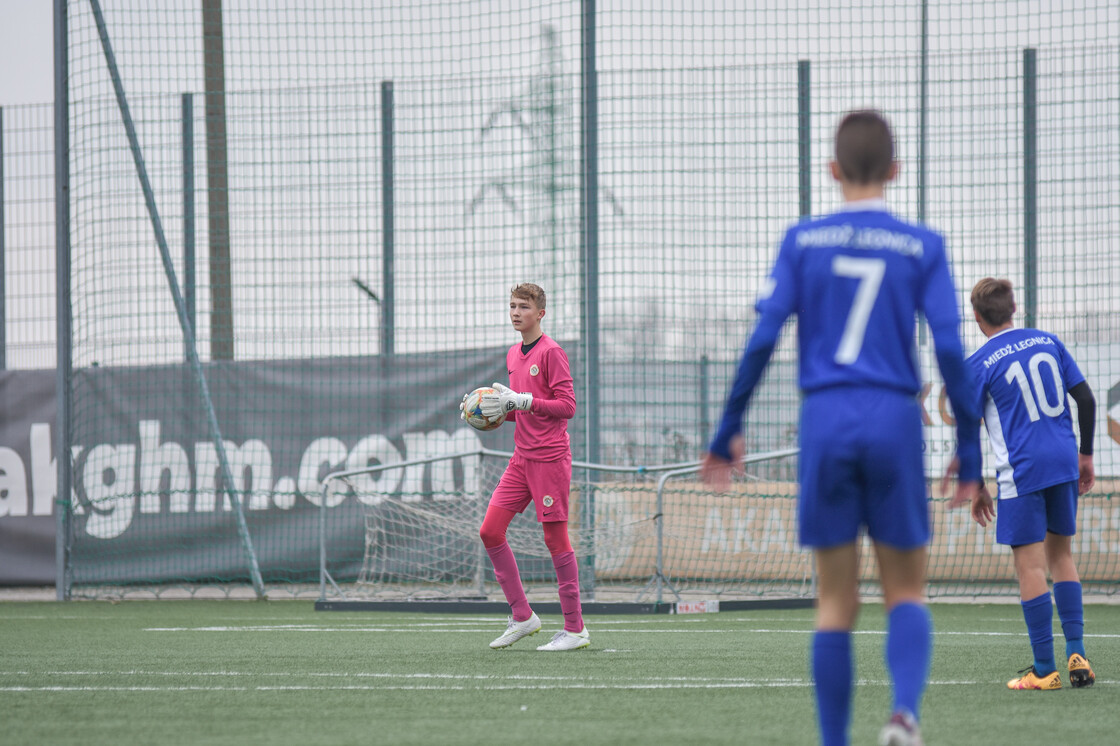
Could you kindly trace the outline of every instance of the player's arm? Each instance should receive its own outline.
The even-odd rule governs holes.
[[[922,299],[922,308],[930,327],[939,369],[943,377],[956,420],[959,486],[950,508],[970,501],[980,481],[982,462],[980,448],[980,408],[977,388],[971,371],[966,363],[959,334],[960,319],[955,291],[942,244],[938,243],[926,258],[928,262]]]
[[[978,482],[964,482],[964,490],[959,486],[948,506],[949,510],[958,508],[966,502],[970,502],[970,512],[972,517],[981,527],[985,527],[995,519],[996,512],[993,499],[982,480]],[[954,456],[947,468],[941,482],[941,495],[947,494],[952,479],[957,476],[960,462],[958,457]]]
[[[709,453],[726,460],[731,460],[730,443],[733,438],[741,434],[743,419],[753,393],[776,346],[784,320],[776,314],[764,314],[759,320],[749,339],[743,354],[719,424],[708,449]]]
[[[984,528],[994,521],[996,512],[994,501],[981,476],[973,489],[966,483],[958,483],[958,487],[947,507],[953,510],[971,500],[970,513],[975,522]],[[978,369],[979,365],[974,357],[967,360],[966,364],[971,366],[977,382],[975,394],[976,411],[984,412],[988,394],[985,379]],[[948,493],[951,481],[956,476],[959,469],[959,459],[955,456],[948,466],[941,482],[941,491],[942,497]]]
[[[552,395],[548,398],[541,396],[534,397],[530,411],[536,415],[542,415],[559,419],[571,419],[576,413],[576,403],[573,380],[568,359],[562,348],[554,347],[546,351],[543,366],[546,377],[545,382],[547,389]]]
[[[1090,387],[1086,381],[1082,381],[1069,389],[1069,394],[1077,406],[1078,410],[1078,425],[1080,437],[1079,454],[1079,494],[1084,494],[1091,489],[1095,481],[1095,475],[1092,456],[1093,452],[1093,441],[1095,429],[1096,402]]]
[[[1078,461],[1079,471],[1079,494],[1084,494],[1091,489],[1095,481],[1095,475],[1092,456],[1096,418],[1096,402],[1091,389],[1076,362],[1062,343],[1055,336],[1054,340],[1060,352],[1060,362],[1062,377],[1070,397],[1076,404],[1078,411],[1079,447]]]
[[[1082,381],[1068,390],[1070,395],[1078,409],[1078,424],[1080,439],[1079,454],[1093,456],[1093,440],[1095,432],[1096,400],[1087,381]]]
[[[796,257],[791,237],[792,232],[787,232],[773,269],[756,305],[759,315],[758,321],[747,343],[721,418],[704,459],[702,475],[708,484],[723,489],[730,473],[723,467],[742,456],[741,437],[743,419],[752,395],[773,352],[785,320],[796,309],[798,300],[795,266]]]
[[[574,416],[576,408],[573,382],[567,357],[563,350],[557,347],[547,351],[542,362],[542,367],[546,376],[545,387],[552,392],[552,397],[548,398],[530,393],[518,393],[497,381],[492,384],[497,393],[483,398],[480,407],[485,416],[494,416],[501,412],[507,412],[507,419],[514,418],[518,411],[530,411],[534,414],[562,419],[570,419]],[[487,414],[492,410],[494,415]]]
[[[707,485],[720,492],[729,490],[732,471],[742,471],[741,459],[745,454],[745,440],[742,434],[742,424],[750,399],[775,348],[785,317],[772,313],[762,315],[746,346],[721,419],[714,436],[702,460],[701,477]]]

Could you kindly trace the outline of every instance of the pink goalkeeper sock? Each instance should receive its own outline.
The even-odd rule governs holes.
[[[526,597],[521,581],[515,557],[507,541],[497,546],[485,548],[494,567],[495,576],[511,608],[512,617],[516,621],[524,621],[530,618],[532,611]]]
[[[573,550],[552,556],[559,587],[559,599],[564,618],[564,629],[570,632],[581,632],[584,627],[581,608],[578,569],[578,564]]]

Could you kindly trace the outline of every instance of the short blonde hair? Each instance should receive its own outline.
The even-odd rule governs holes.
[[[539,309],[545,309],[546,301],[546,295],[544,290],[538,285],[531,283],[522,283],[515,286],[511,289],[511,297],[527,300],[533,303]]]

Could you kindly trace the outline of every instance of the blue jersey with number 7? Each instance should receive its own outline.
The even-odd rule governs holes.
[[[885,388],[916,395],[920,388],[915,345],[916,313],[923,313],[929,324],[942,375],[957,418],[961,479],[979,478],[979,416],[973,382],[964,360],[956,292],[947,262],[943,237],[928,228],[898,219],[886,210],[882,200],[850,203],[832,215],[795,224],[785,233],[776,262],[755,306],[760,316],[748,344],[721,423],[709,451],[726,457],[730,439],[740,431],[742,416],[780,333],[781,326],[790,315],[797,315],[800,387],[807,393],[838,386]]]
[[[980,399],[984,421],[992,442],[1000,499],[1006,499],[1041,490],[1052,485],[1078,480],[1079,474],[1076,439],[1066,392],[1086,379],[1058,337],[1043,331],[1012,328],[994,335],[968,359],[980,384]]]

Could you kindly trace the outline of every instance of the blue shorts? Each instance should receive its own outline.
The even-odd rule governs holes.
[[[920,408],[916,397],[901,392],[882,389],[843,387],[809,393],[804,400],[800,421],[799,496],[799,539],[803,546],[826,548],[856,541],[862,525],[873,540],[905,551],[928,544],[931,535],[923,456],[923,438]]]
[[[1013,498],[999,499],[997,503],[996,540],[999,544],[1017,546],[1044,541],[1047,532],[1065,536],[1073,536],[1076,532],[1076,517],[1078,501],[1078,482],[1075,480],[1054,485],[1035,492],[1023,494]]]

